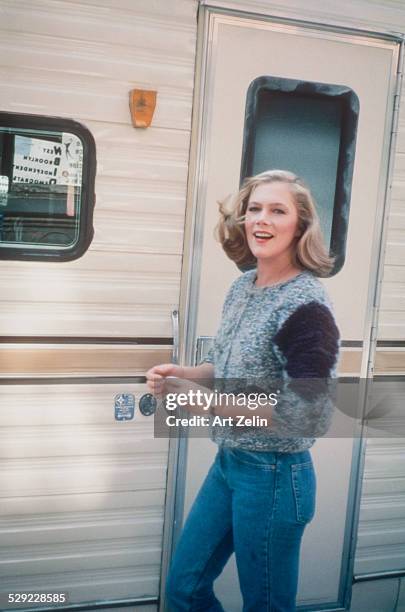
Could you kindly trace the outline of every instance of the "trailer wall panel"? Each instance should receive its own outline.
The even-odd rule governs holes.
[[[194,75],[197,3],[186,0],[151,3],[136,2],[110,3],[38,0],[33,3],[0,0],[0,93],[2,111],[69,117],[84,123],[92,132],[96,140],[98,169],[96,181],[95,238],[88,252],[77,261],[57,265],[1,261],[0,271],[4,281],[0,300],[1,334],[15,336],[108,336],[112,337],[171,336],[170,311],[178,304]],[[154,89],[158,91],[155,115],[150,130],[132,128],[129,110],[129,91],[134,88]]]

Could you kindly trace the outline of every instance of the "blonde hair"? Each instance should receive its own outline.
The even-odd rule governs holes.
[[[228,257],[241,266],[255,265],[256,261],[248,246],[244,224],[246,210],[251,193],[258,185],[275,182],[281,182],[288,185],[293,196],[298,214],[298,228],[301,233],[296,244],[294,264],[298,267],[312,271],[316,276],[327,276],[333,267],[334,258],[329,255],[325,246],[314,201],[310,191],[301,178],[291,172],[282,170],[270,170],[246,179],[236,196],[219,203],[220,215],[220,220],[216,228],[216,235]]]

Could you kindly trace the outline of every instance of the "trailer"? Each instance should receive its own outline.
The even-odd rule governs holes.
[[[333,274],[323,281],[333,301],[342,339],[339,378],[348,381],[376,381],[401,388],[405,375],[405,128],[402,75],[405,28],[405,5],[399,0],[344,0],[339,3],[314,0],[157,0],[0,0],[0,338],[0,608],[6,610],[165,610],[165,577],[184,520],[217,449],[207,437],[155,436],[154,403],[145,384],[145,372],[154,364],[175,360],[193,365],[206,355],[215,335],[226,290],[241,271],[225,257],[213,234],[218,216],[217,202],[235,190],[244,177],[271,167],[285,167],[303,176],[313,188],[326,241],[337,256]],[[361,414],[348,418],[351,429],[317,440],[313,451],[318,483],[317,514],[303,535],[298,604],[301,611],[405,612],[405,436],[401,401],[377,423]],[[215,586],[226,611],[237,612],[242,606],[233,556]]]

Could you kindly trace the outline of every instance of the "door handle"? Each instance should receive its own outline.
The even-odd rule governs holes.
[[[173,337],[172,360],[172,364],[179,364],[179,313],[177,309],[176,309],[171,312],[172,323]]]

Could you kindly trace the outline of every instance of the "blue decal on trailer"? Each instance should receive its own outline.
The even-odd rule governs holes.
[[[134,415],[135,405],[135,395],[123,393],[115,396],[115,419],[119,421],[124,421],[133,419]]]

